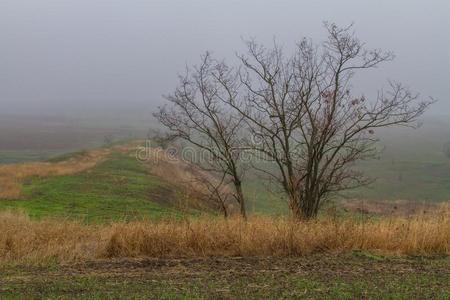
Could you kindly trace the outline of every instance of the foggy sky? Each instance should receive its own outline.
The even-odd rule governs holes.
[[[0,0],[0,113],[53,114],[88,114],[94,111],[109,111],[119,114],[149,112],[162,102],[161,95],[171,92],[177,82],[177,73],[182,73],[186,64],[196,63],[203,52],[210,49],[216,56],[232,60],[236,51],[242,50],[242,38],[253,37],[269,45],[274,38],[288,48],[306,35],[318,42],[324,38],[323,21],[335,22],[343,26],[354,21],[356,34],[369,46],[393,51],[397,55],[395,61],[382,66],[373,73],[358,78],[356,88],[369,94],[386,84],[386,79],[399,80],[425,96],[432,96],[440,101],[429,112],[450,116],[450,0],[396,0],[306,1],[220,0],[164,0],[158,1],[116,0]]]

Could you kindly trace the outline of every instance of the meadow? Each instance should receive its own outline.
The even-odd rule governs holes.
[[[197,186],[192,168],[184,163],[140,161],[135,158],[136,147],[142,142],[115,143],[97,148],[89,147],[73,152],[66,150],[31,161],[17,153],[19,162],[3,157],[9,163],[0,166],[0,299],[48,298],[53,299],[115,299],[119,298],[202,299],[316,298],[325,299],[448,299],[450,274],[450,209],[446,200],[450,199],[450,166],[439,145],[448,138],[446,129],[435,128],[427,133],[419,132],[425,139],[414,147],[411,143],[417,134],[388,136],[381,160],[365,162],[359,166],[378,179],[372,186],[340,195],[326,206],[316,221],[295,221],[290,219],[284,198],[258,177],[250,176],[245,187],[251,217],[246,222],[234,216],[225,220],[210,203],[195,201]]]
[[[370,185],[352,190],[339,193],[332,200],[338,202],[342,200],[363,200],[369,202],[377,201],[384,202],[406,201],[424,204],[450,201],[450,157],[447,157],[444,151],[444,146],[450,142],[450,118],[441,117],[423,119],[423,125],[417,129],[405,128],[386,130],[376,133],[380,140],[380,155],[374,159],[360,162],[356,167],[362,171],[372,181]],[[286,213],[286,206],[276,190],[259,179],[250,177],[246,187],[251,209],[257,212],[265,214],[269,213],[280,214]]]
[[[48,163],[57,167],[50,168],[49,172],[53,171],[52,176],[43,176],[42,170],[46,171],[41,164],[36,167],[40,170],[33,174],[21,183],[19,193],[8,199],[0,200],[0,209],[15,209],[25,212],[33,218],[52,217],[58,217],[82,220],[86,222],[105,222],[113,220],[124,220],[148,218],[155,218],[165,215],[175,215],[179,212],[170,206],[169,201],[165,203],[161,201],[152,201],[161,196],[159,194],[167,190],[166,183],[162,182],[159,178],[150,174],[148,170],[133,157],[126,153],[115,151],[111,153],[108,152],[108,157],[98,157],[87,162],[84,167],[77,159],[73,169],[70,164]],[[31,171],[29,162],[24,168],[29,172]],[[90,167],[87,171],[81,173],[82,169]],[[107,155],[100,152],[96,155]]]
[[[450,121],[445,117],[425,118],[422,126],[417,129],[398,129],[385,132],[379,132],[381,153],[379,159],[363,162],[358,166],[374,181],[370,186],[339,194],[335,199],[358,199],[390,201],[403,200],[422,202],[450,201],[450,160],[444,153],[443,148],[446,143],[450,142]],[[115,140],[128,139],[132,137],[145,137],[147,130],[141,126],[133,129],[126,129],[115,127],[95,127],[97,123],[84,121],[79,124],[65,120],[46,118],[20,118],[20,122],[17,118],[1,116],[0,121],[0,163],[12,163],[28,161],[43,161],[54,158],[64,158],[64,154],[95,148],[104,145],[106,136]],[[286,207],[276,190],[267,188],[266,184],[259,178],[250,176],[244,187],[249,201],[248,209],[254,212],[266,214],[286,214]]]

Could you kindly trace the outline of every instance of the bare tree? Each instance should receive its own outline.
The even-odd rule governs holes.
[[[223,173],[221,177],[222,178],[210,177],[205,174],[200,174],[196,179],[197,185],[199,182],[204,189],[203,197],[202,198],[214,204],[219,211],[223,214],[224,218],[228,217],[230,213],[229,208],[230,198],[232,196],[227,188],[228,187],[225,182],[226,174],[227,173]]]
[[[443,152],[445,156],[449,159],[450,159],[450,142],[448,142],[444,144],[443,148]]]
[[[234,113],[226,103],[233,102],[239,88],[239,82],[234,70],[229,68],[223,63],[212,59],[210,54],[206,53],[203,57],[200,65],[186,71],[185,75],[180,77],[180,83],[173,94],[166,97],[170,104],[159,108],[159,112],[155,115],[159,120],[175,137],[180,138],[190,143],[197,151],[190,157],[184,157],[203,169],[216,174],[222,180],[208,181],[208,187],[212,193],[212,197],[219,197],[219,202],[223,202],[221,196],[217,194],[223,184],[231,183],[234,187],[232,195],[239,204],[241,215],[246,219],[246,210],[242,184],[243,169],[240,160],[241,143],[240,132],[244,123],[241,115]]]
[[[114,138],[113,134],[108,134],[104,136],[104,140],[103,142],[104,146],[108,147],[112,146],[112,145],[114,142]]]
[[[158,129],[149,129],[147,133],[147,140],[151,141],[157,146],[164,150],[167,150],[169,146],[170,145],[174,142],[175,136],[171,135],[172,134],[165,133]]]
[[[375,130],[382,127],[397,126],[415,126],[416,121],[433,101],[418,101],[418,95],[412,93],[405,87],[398,83],[390,82],[387,90],[379,92],[376,99],[368,100],[362,95],[353,95],[351,82],[355,72],[375,68],[380,64],[394,59],[392,53],[379,50],[368,50],[353,34],[351,26],[344,28],[326,24],[328,39],[322,44],[316,45],[306,38],[298,44],[294,55],[286,57],[277,44],[270,50],[253,41],[247,42],[248,51],[247,55],[239,55],[241,63],[240,79],[243,89],[240,93],[242,97],[229,97],[228,102],[244,119],[250,131],[257,141],[252,146],[259,156],[275,164],[276,168],[262,168],[257,165],[255,167],[277,180],[281,185],[288,196],[290,208],[296,218],[311,218],[317,215],[320,205],[336,192],[368,184],[368,179],[354,168],[355,162],[373,157],[377,154]],[[227,82],[220,82],[226,87]]]

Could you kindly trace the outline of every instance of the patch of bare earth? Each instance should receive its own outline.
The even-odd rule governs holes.
[[[351,278],[355,276],[369,276],[374,273],[385,272],[401,274],[408,273],[436,272],[443,275],[450,274],[450,264],[433,264],[433,258],[419,259],[405,257],[401,258],[393,258],[373,256],[355,252],[355,255],[314,255],[307,257],[287,257],[283,258],[273,257],[236,257],[192,258],[167,259],[153,258],[121,259],[99,260],[76,264],[62,265],[56,270],[50,271],[44,267],[29,267],[30,275],[47,273],[54,276],[92,274],[90,275],[113,276],[117,275],[129,277],[154,276],[161,276],[166,275],[183,277],[191,275],[213,272],[218,275],[244,275],[249,276],[264,273],[282,273],[309,274],[313,273],[317,275],[346,277]]]
[[[393,201],[357,200],[343,200],[340,204],[344,210],[351,212],[365,214],[372,214],[384,216],[392,216],[405,217],[415,215],[428,214],[432,214],[442,209],[442,205],[439,203],[421,202],[402,200]]]

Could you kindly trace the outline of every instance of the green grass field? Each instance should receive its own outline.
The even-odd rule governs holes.
[[[373,182],[368,186],[349,191],[336,195],[335,200],[351,198],[356,199],[389,201],[400,200],[406,200],[420,202],[431,202],[450,201],[450,158],[444,154],[444,145],[450,142],[450,121],[444,118],[426,119],[423,126],[417,129],[406,128],[389,130],[377,133],[380,139],[379,148],[381,152],[378,158],[358,163],[357,168],[361,169]],[[272,186],[257,179],[250,178],[245,182],[249,203],[249,208],[257,212],[277,214],[285,212],[286,205],[274,191],[277,191]]]
[[[148,217],[165,215],[168,209],[163,205],[163,201],[152,201],[152,192],[158,194],[164,186],[157,177],[151,176],[143,166],[131,158],[117,155],[90,171],[75,175],[47,178],[30,178],[23,187],[26,196],[25,200],[11,201],[0,201],[0,208],[22,208],[33,216],[63,215],[91,220],[130,218],[134,215]],[[409,200],[423,202],[450,201],[450,159],[443,153],[443,146],[450,141],[450,123],[446,118],[426,119],[423,126],[417,130],[402,129],[379,133],[381,140],[380,146],[383,150],[379,159],[360,163],[359,167],[371,178],[375,180],[370,186],[350,191],[337,195],[336,199],[347,198],[370,200]],[[256,177],[250,175],[244,183],[244,189],[247,196],[248,208],[251,213],[281,215],[288,212],[286,202],[277,189]],[[55,161],[66,159],[74,154],[61,154],[61,150],[42,147],[40,139],[34,138],[35,149],[12,150],[0,149],[0,162],[11,162],[49,159]],[[52,141],[51,145],[67,144],[67,137],[61,134]],[[6,130],[4,135],[12,140],[11,131]],[[84,133],[83,137],[87,142],[91,136]],[[80,143],[83,141],[72,141],[73,144]],[[16,144],[22,139],[15,138]],[[101,138],[97,137],[97,142],[101,142]]]
[[[167,216],[177,214],[177,209],[165,204],[164,198],[173,187],[150,174],[147,168],[133,158],[116,152],[112,157],[91,170],[72,175],[44,178],[29,178],[23,185],[24,199],[16,200],[0,201],[0,209],[15,208],[22,209],[33,217],[56,216],[78,218],[88,221],[100,221]],[[360,163],[359,167],[371,178],[375,180],[371,185],[337,195],[336,200],[346,198],[372,200],[409,200],[423,202],[450,201],[450,159],[446,157],[443,151],[443,145],[450,141],[450,123],[446,120],[427,120],[423,127],[416,130],[406,129],[380,133],[382,152],[379,159]],[[286,201],[277,188],[255,176],[249,176],[244,183],[244,190],[247,197],[247,207],[250,212],[260,214],[285,215],[288,211]],[[0,151],[0,162],[10,162],[48,159],[54,162],[64,160],[77,153],[63,154],[48,150]]]
[[[109,158],[92,169],[76,174],[40,178],[35,176],[22,183],[23,199],[0,200],[0,209],[21,209],[33,218],[52,217],[59,217],[77,219],[89,222],[102,222],[122,220],[133,220],[147,218],[178,217],[183,213],[172,203],[177,199],[181,201],[182,197],[176,188],[176,183],[170,184],[151,174],[149,168],[140,162],[131,154],[114,152]],[[265,183],[257,178],[252,178],[244,188],[248,197],[248,208],[252,213],[282,215],[288,213],[287,205],[284,199],[272,191],[268,191]],[[51,157],[48,161],[53,162],[59,162],[84,154],[85,150]],[[188,213],[199,213],[192,210]]]
[[[361,169],[371,178],[376,180],[370,186],[346,193],[346,196],[362,199],[373,200],[409,200],[422,202],[445,201],[450,201],[450,157],[446,156],[443,150],[445,144],[450,141],[450,123],[447,119],[445,122],[431,121],[427,123],[421,128],[415,130],[411,129],[398,129],[382,135],[381,144],[382,151],[378,160],[367,161],[360,164]]]
[[[22,184],[24,199],[0,201],[0,209],[22,209],[32,217],[39,218],[47,216],[69,217],[91,222],[156,218],[180,215],[180,211],[172,206],[173,199],[178,197],[175,185],[171,185],[150,173],[148,168],[129,154],[115,152],[109,158],[92,169],[77,174],[39,178],[30,178]],[[405,157],[403,161],[398,158],[386,159],[364,163],[362,167],[371,177],[378,178],[372,185],[345,193],[344,197],[373,200],[395,200],[402,199],[429,202],[450,200],[450,166],[442,161],[422,162]],[[285,215],[289,212],[286,201],[276,187],[250,175],[244,186],[248,201],[247,206],[250,212],[258,214]],[[57,162],[67,159],[74,155],[82,155],[82,151],[53,157],[48,161]]]
[[[257,257],[231,258],[165,259],[151,258],[112,260],[103,260],[63,265],[48,261],[33,264],[22,262],[12,264],[0,263],[0,299],[259,299],[263,298],[308,299],[450,299],[450,261],[448,257],[425,258],[417,257],[385,257],[372,253],[353,252],[336,256],[321,255],[292,258],[267,258]],[[182,198],[176,187],[176,183],[168,183],[151,174],[150,170],[130,153],[114,151],[111,155],[92,169],[71,175],[29,178],[22,183],[23,199],[0,201],[0,209],[21,209],[34,218],[52,217],[77,219],[90,223],[103,223],[112,221],[179,217],[199,213],[195,211],[181,211],[175,203]],[[388,200],[407,199],[419,201],[437,201],[450,199],[450,165],[440,151],[437,139],[433,137],[432,142],[419,144],[414,147],[405,139],[401,148],[388,148],[381,159],[360,165],[370,176],[379,178],[372,186],[347,193],[345,197]],[[245,191],[248,201],[248,208],[252,213],[282,215],[288,213],[287,204],[274,187],[255,177],[249,177],[245,184]],[[49,161],[58,162],[84,153],[76,152],[52,157]]]
[[[318,255],[304,258],[211,258],[189,259],[156,259],[112,260],[62,266],[49,264],[36,266],[22,265],[0,266],[0,299],[7,299],[198,299],[429,299],[446,300],[450,298],[450,260],[446,258],[425,259],[421,258],[388,258],[356,252],[352,254],[337,256]]]
[[[149,170],[132,156],[115,151],[109,158],[92,169],[77,174],[40,178],[36,177],[28,179],[23,185],[24,199],[16,200],[0,200],[0,209],[21,209],[31,216],[39,218],[47,216],[53,216],[75,218],[91,222],[117,220],[126,220],[148,218],[157,218],[165,216],[174,216],[179,215],[179,211],[169,205],[159,201],[154,201],[157,197],[161,197],[160,193],[174,188],[150,174]]]
[[[367,174],[375,180],[372,185],[345,193],[348,197],[372,200],[409,200],[421,202],[425,202],[446,201],[450,200],[450,163],[440,162],[429,162],[406,160],[397,160],[391,161],[381,160],[381,161],[365,163],[362,168]]]

